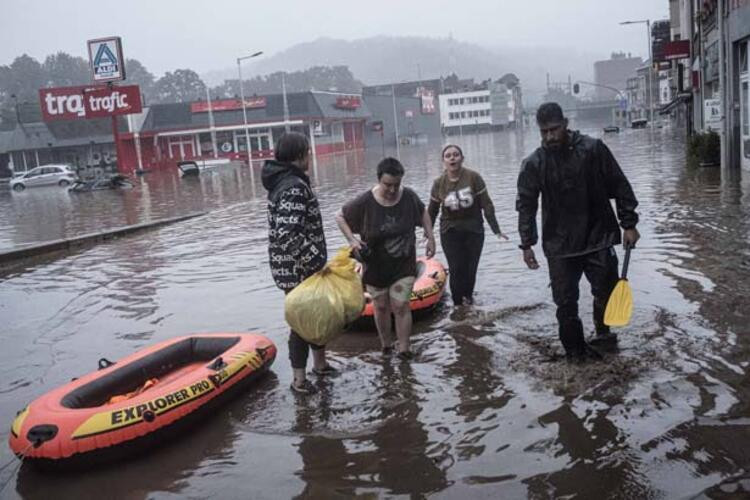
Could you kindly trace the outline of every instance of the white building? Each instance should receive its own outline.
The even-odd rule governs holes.
[[[490,129],[496,130],[514,126],[522,122],[523,107],[521,89],[517,77],[510,73],[495,81],[488,80],[470,89],[439,95],[440,115],[441,128],[448,133],[453,133],[473,130]]]
[[[439,99],[440,117],[441,127],[447,130],[464,127],[478,128],[481,126],[488,127],[492,126],[490,90],[477,90],[475,91],[459,92],[448,94],[440,94]]]

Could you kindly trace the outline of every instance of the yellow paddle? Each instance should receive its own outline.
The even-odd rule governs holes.
[[[632,314],[633,305],[631,289],[627,279],[627,274],[630,257],[631,246],[626,244],[625,254],[621,279],[617,283],[610,296],[605,310],[604,319],[604,323],[609,326],[624,326],[628,324]]]

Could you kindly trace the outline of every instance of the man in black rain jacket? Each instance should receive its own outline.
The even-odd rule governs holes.
[[[569,359],[582,359],[599,355],[585,343],[582,324],[578,314],[579,282],[583,273],[591,285],[594,302],[594,321],[597,339],[617,340],[603,321],[606,303],[618,279],[618,261],[613,246],[622,243],[633,247],[640,237],[636,228],[638,216],[635,210],[638,204],[630,184],[610,151],[602,141],[567,129],[568,122],[558,103],[543,103],[536,113],[543,144],[524,160],[518,179],[516,207],[519,214],[518,224],[524,261],[530,269],[537,269],[539,265],[531,248],[538,240],[536,217],[540,193],[542,201],[542,247],[548,262],[553,298],[556,305],[560,339]],[[612,209],[610,198],[616,201],[617,217]]]

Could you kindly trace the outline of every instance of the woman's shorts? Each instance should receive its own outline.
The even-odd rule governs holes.
[[[370,285],[366,285],[366,291],[375,299],[387,292],[389,294],[390,298],[398,302],[408,302],[410,298],[416,278],[413,276],[409,276],[399,279],[388,287],[380,288]]]

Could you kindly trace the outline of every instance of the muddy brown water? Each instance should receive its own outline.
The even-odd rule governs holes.
[[[194,180],[170,174],[148,174],[131,191],[69,194],[63,190],[40,188],[20,193],[0,192],[0,250],[201,210],[209,215],[38,262],[1,276],[0,420],[4,442],[16,411],[41,394],[95,368],[99,357],[114,359],[171,336],[197,332],[260,331],[275,341],[281,350],[270,375],[178,440],[116,465],[78,474],[48,475],[14,463],[1,471],[2,497],[47,498],[423,498],[745,498],[750,488],[750,345],[748,320],[750,315],[750,180],[713,169],[687,169],[680,129],[663,128],[652,138],[647,130],[630,130],[604,137],[629,176],[640,201],[642,241],[633,255],[630,274],[636,308],[630,325],[620,331],[619,351],[607,353],[606,362],[575,367],[556,360],[560,354],[546,268],[530,272],[522,264],[515,227],[515,181],[521,158],[538,145],[537,134],[509,132],[454,138],[465,150],[467,164],[480,171],[488,183],[501,226],[512,235],[511,243],[487,238],[479,271],[477,305],[469,311],[453,311],[447,304],[416,326],[413,340],[418,359],[409,364],[382,358],[373,332],[347,332],[330,349],[331,362],[343,372],[337,379],[319,382],[321,393],[305,400],[292,396],[281,294],[272,284],[267,262],[265,201],[257,167],[221,167]],[[342,203],[373,183],[379,145],[373,153],[322,158],[315,178],[331,251],[344,244],[332,217]],[[432,178],[440,173],[439,144],[401,149],[408,172],[405,182],[426,199]],[[590,333],[591,296],[583,285],[580,311]],[[6,444],[0,447],[0,466],[14,460]],[[582,124],[584,130],[598,136],[600,128]]]

